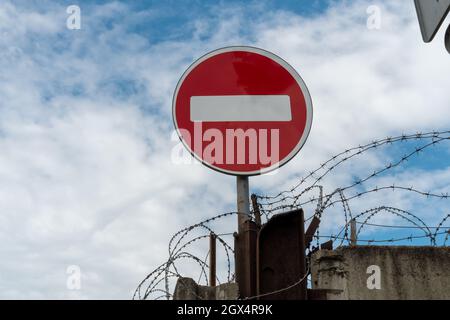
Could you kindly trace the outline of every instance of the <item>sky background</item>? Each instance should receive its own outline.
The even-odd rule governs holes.
[[[230,45],[250,45],[260,47],[279,55],[296,69],[309,87],[314,104],[314,122],[309,138],[299,155],[275,174],[250,178],[251,190],[265,194],[275,194],[296,184],[301,176],[344,149],[390,135],[450,129],[449,104],[450,60],[443,44],[444,27],[430,45],[422,42],[413,1],[135,1],[131,2],[89,1],[4,1],[0,6],[0,298],[43,299],[48,298],[129,299],[144,276],[167,258],[167,242],[177,230],[219,213],[235,210],[235,179],[197,164],[182,165],[172,162],[172,153],[178,142],[174,135],[171,114],[172,95],[180,75],[197,58],[214,49]],[[434,192],[448,192],[450,186],[449,147],[447,142],[409,163],[409,168],[376,179],[375,184],[403,184]],[[407,210],[416,210],[432,226],[448,212],[448,201],[419,203],[406,194],[383,194],[354,206],[356,213],[381,204],[394,205]],[[357,176],[381,166],[404,150],[386,148],[370,154],[333,175],[325,185],[328,191],[346,184]],[[66,8],[73,3],[81,7],[81,30],[68,30]],[[81,290],[67,289],[67,268],[73,264],[81,269]],[[380,29],[367,29],[368,9],[372,4],[381,10]],[[333,232],[332,228],[343,221],[337,207],[323,222],[322,233]],[[235,227],[234,219],[217,226],[231,233]],[[204,255],[204,245],[194,249]],[[391,216],[379,221],[394,222]]]

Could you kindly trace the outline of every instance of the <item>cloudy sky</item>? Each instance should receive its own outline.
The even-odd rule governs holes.
[[[2,0],[0,7],[0,298],[42,299],[46,298],[129,299],[140,280],[167,257],[167,244],[172,234],[181,228],[218,213],[235,210],[235,179],[197,164],[175,164],[171,155],[178,142],[174,136],[171,115],[172,94],[183,71],[197,58],[214,49],[229,45],[252,45],[271,51],[288,61],[302,76],[311,91],[314,107],[314,121],[309,140],[298,156],[274,175],[250,178],[251,191],[271,195],[295,185],[299,177],[344,149],[390,135],[450,129],[449,104],[450,60],[443,44],[443,29],[432,43],[426,45],[422,41],[412,0],[394,1],[164,1],[116,2],[100,1],[16,1]],[[429,191],[441,192],[450,190],[449,143],[413,162],[412,168],[379,179],[416,186]],[[381,165],[396,152],[382,150],[338,174],[328,182],[330,189],[344,183],[368,167]],[[81,8],[81,30],[67,29],[67,7],[74,4]],[[443,205],[425,205],[425,218],[433,225],[443,216]],[[81,289],[72,291],[67,285],[70,265],[81,270]],[[390,200],[407,211],[415,204],[400,194]],[[379,28],[367,28],[373,11],[380,13]],[[342,217],[336,212],[324,224],[330,226]],[[232,233],[236,222],[230,219],[222,228]],[[371,199],[371,206],[379,205],[379,199]]]

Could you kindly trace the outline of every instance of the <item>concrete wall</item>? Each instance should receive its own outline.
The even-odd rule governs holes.
[[[173,298],[176,300],[236,300],[238,297],[238,287],[236,283],[227,283],[219,285],[214,287],[206,286],[201,286],[196,283],[193,279],[189,278],[179,278],[176,285]]]
[[[404,299],[450,299],[450,247],[407,247],[385,246],[356,246],[354,247],[343,247],[332,251],[322,250],[313,254],[311,262],[312,282],[313,289],[333,289],[338,291],[329,292],[327,299],[387,299],[391,300]],[[378,270],[379,268],[379,289],[377,281]]]

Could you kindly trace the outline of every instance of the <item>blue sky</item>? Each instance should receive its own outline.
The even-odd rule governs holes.
[[[167,258],[167,244],[172,234],[181,228],[213,215],[235,209],[235,180],[197,164],[175,164],[172,155],[179,142],[173,131],[171,112],[172,95],[180,75],[196,59],[210,50],[229,45],[252,45],[274,52],[295,67],[310,89],[314,107],[314,123],[308,142],[298,156],[276,174],[251,178],[251,191],[272,195],[296,185],[299,178],[344,149],[388,136],[421,131],[449,130],[448,103],[450,96],[448,89],[450,61],[442,43],[442,30],[431,44],[423,45],[412,1],[203,1],[77,2],[81,9],[81,30],[67,30],[66,25],[68,1],[1,1],[0,6],[0,165],[0,293],[1,298],[130,298],[138,282],[153,268]],[[449,191],[448,143],[443,143],[394,172],[382,176],[360,188],[369,189],[375,185],[413,185],[422,190],[440,192]],[[387,192],[351,204],[354,213],[382,204],[413,210],[433,226],[446,214],[447,204],[402,193]],[[378,168],[414,147],[415,143],[406,143],[396,148],[382,148],[344,166],[324,182],[325,192],[329,193]],[[342,209],[334,206],[324,217],[321,234],[333,234],[343,222]],[[66,269],[72,265],[80,266],[82,274],[82,290],[68,290]],[[367,8],[377,5],[381,13],[381,29],[367,29]],[[364,238],[391,236],[392,232],[371,229],[362,234]],[[220,231],[229,232],[235,229],[234,218],[214,226]],[[386,214],[375,218],[376,223],[403,223]],[[205,254],[206,244],[201,243],[192,250],[201,255]],[[184,273],[197,272],[192,266],[185,266]],[[304,207],[308,215],[315,209]]]

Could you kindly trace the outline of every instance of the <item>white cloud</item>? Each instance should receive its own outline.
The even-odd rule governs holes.
[[[0,291],[3,298],[129,298],[143,276],[166,258],[168,240],[174,232],[203,218],[234,209],[234,179],[211,171],[199,165],[178,166],[171,163],[171,102],[173,90],[180,75],[193,60],[209,50],[231,44],[255,45],[277,53],[296,68],[309,86],[314,102],[314,124],[308,143],[297,158],[281,169],[277,175],[251,178],[251,185],[273,194],[296,183],[295,177],[314,168],[332,154],[354,145],[391,134],[448,127],[449,73],[450,61],[441,43],[422,44],[412,2],[382,2],[382,30],[367,30],[366,24],[368,0],[335,5],[322,15],[303,17],[285,11],[263,12],[264,6],[255,5],[249,9],[230,7],[213,16],[201,17],[191,22],[195,27],[187,39],[153,43],[143,35],[126,28],[126,22],[151,16],[157,11],[133,12],[128,5],[115,2],[107,5],[82,8],[82,29],[76,32],[65,29],[66,8],[48,3],[39,10],[4,1],[0,6],[0,121]],[[426,189],[448,174],[448,170],[436,173],[416,172],[396,177],[396,181],[413,182]],[[82,270],[82,291],[74,292],[66,290],[66,267],[77,264]],[[348,169],[355,174],[382,164],[385,152],[368,157]],[[352,177],[344,170],[329,180],[329,187],[346,183]],[[235,220],[231,218],[221,229],[233,231]],[[388,201],[407,204],[406,198],[393,198]],[[111,26],[104,21],[115,18]],[[248,20],[248,10],[254,11]]]

